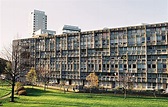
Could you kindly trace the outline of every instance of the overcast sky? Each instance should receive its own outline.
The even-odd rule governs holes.
[[[101,29],[105,27],[112,28],[121,26],[134,25],[138,25],[142,23],[149,23],[168,22],[168,0],[0,0],[0,51],[2,51],[3,47],[8,47],[12,40],[18,38],[26,38],[30,37],[28,30],[28,21],[31,10],[32,11],[35,9],[45,11],[48,17],[48,29],[57,31],[59,34],[61,29],[65,24],[75,25],[79,26],[83,31],[90,30]]]

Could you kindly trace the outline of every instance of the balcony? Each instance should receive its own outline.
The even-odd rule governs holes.
[[[116,81],[117,79],[117,77],[113,76],[103,76],[98,79],[101,81]]]
[[[127,71],[130,73],[137,73],[137,70],[135,69],[131,69]]]
[[[158,69],[157,72],[160,73],[168,73],[168,70],[165,68],[161,68],[163,69]]]
[[[156,83],[157,82],[156,79],[147,79],[147,83],[148,82]]]
[[[168,83],[168,79],[167,78],[163,78],[162,81],[162,83]]]
[[[147,41],[147,45],[155,45],[156,43],[156,41]]]
[[[148,69],[147,73],[157,73],[157,71],[154,67],[153,69]]]

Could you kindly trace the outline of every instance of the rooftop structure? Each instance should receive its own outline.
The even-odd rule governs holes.
[[[39,35],[43,34],[54,35],[56,34],[56,31],[43,29],[41,29],[37,30],[35,33],[34,31],[34,35]]]
[[[76,33],[81,32],[81,29],[79,27],[70,25],[64,25],[62,31],[63,29],[63,34],[68,33]]]

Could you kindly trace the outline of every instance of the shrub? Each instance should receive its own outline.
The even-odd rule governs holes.
[[[22,86],[17,89],[18,92],[22,90],[24,90],[26,89]]]
[[[27,94],[26,90],[20,90],[19,92],[18,90],[18,95],[27,95]]]
[[[19,88],[23,86],[21,82],[16,82],[15,86],[15,90],[14,88],[15,92],[17,92]]]
[[[158,89],[158,92],[156,93],[161,94],[166,91],[163,89]]]

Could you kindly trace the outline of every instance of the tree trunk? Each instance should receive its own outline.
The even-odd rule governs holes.
[[[11,102],[14,102],[14,93],[15,81],[15,75],[12,79],[12,89],[11,98]]]
[[[156,99],[156,91],[154,90],[153,94]]]
[[[46,91],[46,82],[44,85],[44,91]]]
[[[64,95],[66,93],[65,88],[65,86],[63,86],[64,90]]]
[[[92,88],[90,86],[90,96],[92,99]]]
[[[125,88],[124,93],[124,99],[126,99],[126,93],[127,95],[126,91],[127,92]]]

